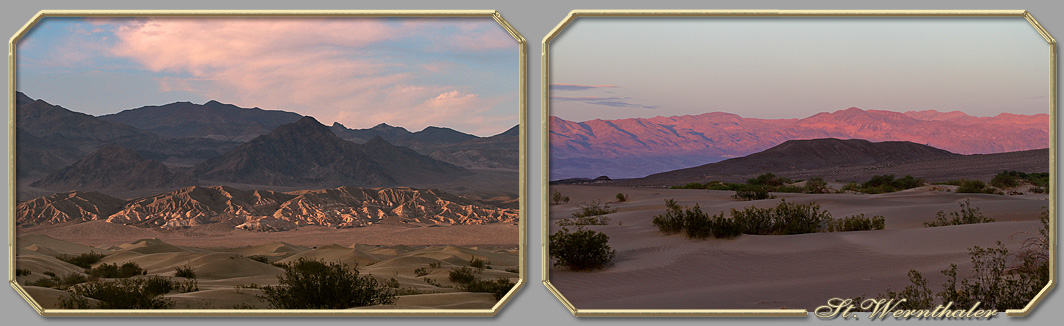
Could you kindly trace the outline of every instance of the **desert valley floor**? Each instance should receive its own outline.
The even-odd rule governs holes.
[[[928,186],[887,194],[804,194],[774,193],[780,198],[799,203],[815,202],[836,218],[862,213],[868,216],[881,215],[886,219],[885,230],[784,235],[742,235],[734,239],[692,240],[680,234],[665,235],[652,224],[652,217],[665,212],[664,199],[674,199],[683,206],[699,205],[709,215],[751,206],[772,207],[780,200],[734,201],[731,191],[635,188],[603,186],[558,185],[550,188],[570,197],[570,203],[550,206],[550,231],[558,230],[555,222],[569,216],[578,209],[579,203],[599,200],[620,211],[608,215],[609,225],[588,227],[609,235],[609,245],[618,252],[611,266],[592,272],[576,272],[551,266],[549,277],[551,282],[577,309],[815,309],[834,297],[875,297],[890,288],[901,291],[908,283],[907,272],[912,269],[919,270],[936,292],[945,277],[939,272],[957,263],[960,278],[966,277],[972,271],[967,249],[974,246],[991,247],[1001,240],[1011,251],[1019,248],[1024,239],[1038,234],[1040,213],[1050,205],[1046,194],[1009,196],[984,194],[963,194],[943,191],[951,186]],[[921,224],[934,220],[938,211],[955,212],[966,198],[986,216],[997,220],[992,223],[926,228]],[[627,202],[619,203],[613,198],[618,192],[629,195]]]
[[[134,262],[146,270],[148,275],[174,276],[176,268],[190,265],[197,273],[198,291],[165,295],[177,309],[252,309],[269,307],[257,297],[262,291],[253,287],[277,284],[282,268],[248,258],[256,256],[266,257],[270,263],[284,263],[306,258],[357,266],[362,275],[370,274],[380,281],[397,280],[403,292],[394,305],[361,307],[387,309],[491,309],[497,302],[492,293],[462,292],[452,287],[447,274],[454,267],[467,266],[473,257],[490,262],[491,268],[482,271],[482,277],[489,279],[504,277],[516,282],[521,259],[518,244],[519,225],[515,223],[497,223],[485,225],[430,226],[426,225],[375,225],[361,228],[337,229],[310,226],[283,232],[256,232],[231,229],[212,229],[209,225],[179,230],[140,228],[97,221],[18,229],[16,265],[32,274],[16,278],[21,285],[43,277],[45,272],[57,274],[82,273],[83,269],[55,258],[64,255],[77,255],[91,251],[107,254],[98,264]],[[56,308],[60,298],[69,294],[64,291],[43,287],[25,286],[26,291],[45,308]],[[427,275],[416,275],[417,268],[425,268]],[[426,279],[433,279],[436,284],[429,284]]]

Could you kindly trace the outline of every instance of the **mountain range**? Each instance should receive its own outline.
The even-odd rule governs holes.
[[[158,106],[147,106],[98,117],[76,112],[18,92],[16,111],[18,198],[24,200],[56,192],[81,191],[98,191],[129,198],[161,190],[169,190],[201,184],[231,184],[263,189],[316,189],[343,186],[376,187],[405,186],[431,187],[445,184],[454,189],[460,188],[462,182],[476,175],[478,188],[506,189],[516,197],[519,160],[519,138],[511,131],[488,137],[480,137],[441,127],[430,127],[417,132],[382,124],[370,129],[349,129],[339,124],[326,127],[313,118],[290,112],[245,108],[213,101],[202,104],[179,102]]]
[[[987,154],[1049,148],[1049,114],[1023,115],[1003,113],[993,117],[977,117],[958,112],[918,111],[898,112],[849,108],[833,112],[825,112],[801,119],[767,119],[745,118],[732,113],[715,112],[697,115],[574,122],[555,117],[550,118],[550,180],[607,175],[613,178],[630,178],[706,164],[758,152],[791,140],[824,138],[861,139],[872,141],[907,141],[931,146],[958,154]]]
[[[808,140],[790,140],[766,150],[745,156],[699,166],[654,174],[641,178],[617,180],[606,180],[606,184],[633,186],[671,186],[697,182],[719,181],[740,183],[764,173],[771,173],[796,180],[820,177],[830,181],[863,183],[875,175],[893,174],[898,177],[910,175],[933,182],[963,179],[971,179],[988,181],[996,174],[1006,170],[1029,172],[1047,172],[1049,168],[1048,149],[1044,149],[988,154],[958,154],[925,145],[903,141],[870,142],[865,140],[824,138]]]
[[[101,220],[111,223],[135,226],[174,229],[214,224],[255,231],[283,231],[303,226],[322,226],[336,228],[360,227],[380,223],[413,223],[435,225],[461,225],[516,222],[518,217],[517,209],[500,207],[433,189],[393,188],[380,188],[374,189],[351,187],[285,192],[262,190],[244,190],[223,186],[205,187],[193,186],[161,194],[130,200],[119,199],[95,192],[76,192],[60,193],[19,203],[16,208],[16,224],[21,227]]]

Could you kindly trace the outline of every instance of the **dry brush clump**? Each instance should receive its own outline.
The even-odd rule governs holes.
[[[484,269],[476,269],[463,266],[452,269],[449,273],[449,280],[457,285],[458,290],[470,292],[475,292],[492,293],[496,300],[500,299],[514,287],[515,283],[506,278],[501,276],[491,280],[486,280],[479,277]]]
[[[559,221],[556,225],[563,226],[603,225],[608,225],[610,220],[606,215],[619,211],[611,207],[606,203],[596,200],[589,203],[588,202],[580,203],[578,211],[573,213],[570,217]]]
[[[761,208],[753,206],[741,210],[731,209],[731,218],[726,218],[723,212],[716,215],[709,215],[703,212],[699,206],[689,207],[678,205],[675,200],[667,199],[665,203],[667,208],[665,213],[654,216],[652,223],[664,233],[671,234],[685,232],[688,237],[702,239],[711,236],[718,238],[731,238],[744,234],[769,235],[783,235],[822,232],[856,231],[867,230],[882,230],[885,226],[885,218],[881,216],[866,217],[862,214],[850,216],[837,220],[832,218],[829,212],[820,209],[819,205],[815,203],[802,204],[781,200],[775,207]]]
[[[554,266],[568,268],[572,270],[583,271],[588,271],[605,267],[616,257],[616,251],[609,246],[609,238],[606,234],[588,229],[579,224],[574,231],[563,225],[560,230],[549,236],[549,257],[554,260]]]
[[[938,212],[935,221],[923,223],[925,227],[935,227],[957,225],[996,222],[993,218],[984,216],[978,207],[971,207],[970,200],[966,199],[965,201],[959,204],[961,208],[959,211],[951,211],[948,215],[943,211]]]
[[[262,287],[263,294],[259,297],[273,308],[284,309],[344,309],[363,306],[387,304],[394,303],[397,295],[394,290],[371,276],[361,276],[357,268],[349,268],[345,263],[327,263],[323,261],[301,258],[284,266],[285,272],[278,276],[278,285]]]

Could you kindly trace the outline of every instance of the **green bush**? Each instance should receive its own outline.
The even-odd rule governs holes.
[[[56,258],[82,268],[90,268],[92,264],[99,262],[105,255],[98,253],[94,251],[89,251],[91,252],[81,254],[76,256],[62,255]]]
[[[885,218],[879,215],[868,218],[863,214],[857,214],[840,219],[832,220],[828,225],[828,232],[862,231],[873,230],[883,230],[885,227]]]
[[[892,174],[887,174],[883,175],[875,175],[868,181],[862,184],[851,183],[846,185],[842,190],[860,192],[870,194],[875,194],[892,192],[919,187],[925,185],[925,180],[908,175],[901,178],[897,178]]]
[[[429,273],[426,268],[422,267],[420,267],[416,269],[415,268],[414,272],[417,277],[420,277],[428,275]]]
[[[962,210],[950,212],[948,215],[943,211],[939,211],[937,214],[936,220],[932,222],[925,222],[924,227],[935,227],[957,225],[995,222],[994,218],[986,217],[983,215],[978,207],[971,207],[970,200],[966,200],[959,204]]]
[[[601,216],[617,212],[618,209],[610,208],[608,204],[596,200],[589,203],[585,202],[580,204],[577,212],[573,213],[571,217],[559,221],[556,225],[563,226],[601,225],[608,225],[610,220],[609,217]]]
[[[254,261],[260,262],[266,264],[271,264],[271,263],[268,257],[261,255],[254,255],[246,257]]]
[[[553,265],[581,271],[603,268],[615,258],[617,252],[608,245],[609,237],[603,233],[586,229],[582,226],[578,226],[574,232],[565,227],[549,236],[549,256],[556,261]]]
[[[449,273],[449,280],[454,283],[459,284],[465,284],[473,282],[477,277],[477,273],[474,269],[467,267],[464,266],[452,269]]]
[[[819,177],[815,177],[807,181],[803,189],[804,193],[817,194],[828,193],[832,191],[828,186],[826,181]]]
[[[507,272],[513,273],[517,274],[520,274],[520,270],[519,266],[515,266],[513,267],[509,267],[504,270]]]
[[[778,192],[785,193],[802,193],[806,190],[805,189],[804,187],[789,185],[785,185],[777,187],[772,191]]]
[[[192,279],[196,278],[196,274],[194,270],[191,265],[185,264],[187,265],[176,267],[175,270],[175,276],[187,278]]]
[[[623,202],[627,201],[628,197],[629,196],[623,193],[617,193],[615,197],[617,198],[619,202]]]
[[[1028,182],[1039,187],[1047,187],[1048,185],[1049,174],[1045,172],[1041,173],[1027,173],[1009,170],[1011,171],[1004,171],[998,174],[991,180],[990,185],[999,188],[1013,188],[1019,186],[1024,181]]]
[[[354,307],[395,303],[396,296],[394,290],[380,283],[371,276],[360,276],[357,268],[350,268],[344,263],[326,263],[322,261],[301,258],[286,265],[284,274],[278,276],[278,285],[262,287],[263,294],[259,297],[274,308],[283,309],[345,309]]]
[[[452,270],[449,274],[449,279],[456,284],[459,290],[470,292],[479,292],[492,293],[496,300],[501,299],[504,295],[510,291],[515,284],[505,277],[499,277],[494,280],[484,280],[479,277],[480,272],[466,267],[459,267]]]
[[[832,220],[829,212],[821,210],[819,205],[814,203],[800,204],[782,200],[773,208],[759,208],[752,206],[742,210],[732,209],[732,219],[745,234],[772,235],[781,235],[811,233],[818,232],[826,227],[828,223]]]
[[[469,263],[471,267],[476,268],[480,270],[487,269],[491,269],[491,265],[490,261],[482,259],[477,258],[474,256],[470,259]]]
[[[32,272],[29,270],[28,269],[24,269],[16,268],[15,273],[16,276],[27,276],[32,275]]]
[[[105,278],[127,278],[139,275],[145,275],[146,271],[137,264],[133,262],[127,262],[120,266],[116,263],[108,264],[102,264],[87,271],[87,273],[94,277]]]
[[[667,209],[665,213],[661,215],[657,215],[653,217],[652,223],[659,228],[660,231],[668,234],[672,234],[680,232],[684,229],[684,219],[685,213],[683,208],[677,204],[674,199],[666,199],[665,201]]]

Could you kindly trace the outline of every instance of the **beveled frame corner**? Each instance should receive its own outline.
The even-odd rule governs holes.
[[[1049,231],[1049,280],[1043,289],[1022,309],[1007,309],[1005,315],[1011,317],[1026,317],[1051,292],[1057,282],[1057,263],[1055,258],[1058,253],[1057,234],[1058,230],[1057,203],[1058,178],[1056,174],[1058,145],[1057,138],[1057,82],[1056,41],[1027,10],[573,10],[544,37],[541,44],[541,129],[540,137],[542,144],[541,172],[543,176],[540,181],[541,189],[543,217],[541,221],[541,244],[542,284],[576,317],[687,317],[695,316],[718,317],[806,317],[810,311],[803,309],[579,309],[572,304],[557,287],[550,282],[549,275],[551,260],[549,256],[549,182],[550,144],[549,140],[550,102],[550,43],[578,18],[583,17],[766,17],[1015,17],[1025,19],[1049,43],[1050,75],[1049,99],[1050,129]]]
[[[8,282],[21,297],[39,314],[46,317],[57,316],[67,317],[82,316],[239,316],[247,317],[262,316],[366,316],[402,317],[425,316],[442,316],[447,317],[470,316],[492,317],[498,314],[527,282],[528,275],[527,214],[528,203],[527,162],[527,40],[495,10],[42,10],[37,13],[8,40],[8,124],[8,194],[7,202],[8,224]],[[45,309],[15,279],[16,231],[15,215],[16,203],[16,119],[17,42],[43,19],[50,17],[405,17],[439,17],[443,18],[466,17],[491,18],[505,30],[518,44],[518,78],[519,170],[518,258],[519,266],[519,278],[513,287],[490,309],[394,309],[338,310],[316,309],[301,310],[281,309],[259,309],[251,310],[229,309],[163,309],[159,310],[85,309]]]

